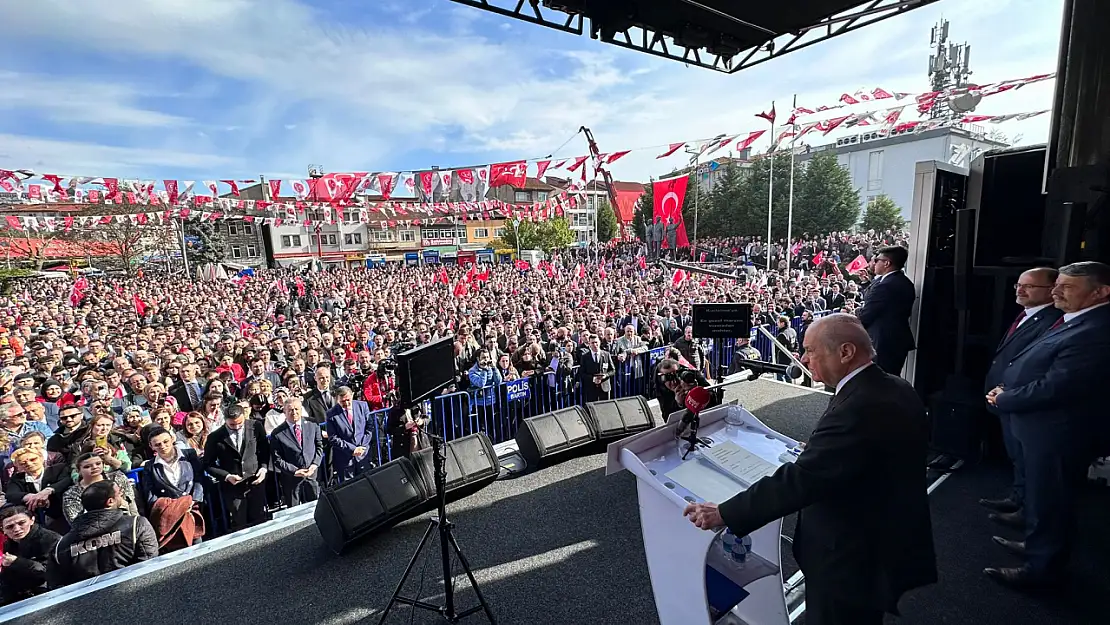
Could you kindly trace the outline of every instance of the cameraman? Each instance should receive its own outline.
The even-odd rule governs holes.
[[[379,362],[376,367],[366,378],[362,388],[362,394],[369,407],[371,412],[377,411],[392,405],[396,397],[396,381],[395,374],[397,363],[392,359],[387,359]]]
[[[704,375],[690,368],[684,367],[675,359],[665,358],[657,365],[652,392],[653,397],[658,400],[662,417],[666,420],[674,412],[681,410],[682,403],[678,396],[680,392],[684,399],[686,392],[694,386],[710,386]]]

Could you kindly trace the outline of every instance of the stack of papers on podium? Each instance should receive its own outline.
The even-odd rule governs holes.
[[[777,469],[777,465],[758,456],[731,442],[719,442],[707,449],[699,449],[699,456],[695,459],[683,463],[674,469],[666,473],[666,476],[679,484],[704,501],[719,503],[725,501],[753,484],[761,478],[772,473]]]
[[[732,441],[718,443],[707,449],[701,450],[702,456],[719,469],[742,483],[745,487],[749,487],[760,479],[774,473],[777,469],[778,465],[752,453]]]

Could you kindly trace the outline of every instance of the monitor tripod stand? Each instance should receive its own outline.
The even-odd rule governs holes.
[[[454,524],[446,516],[446,470],[442,438],[428,432],[433,448],[433,469],[438,513],[429,519],[429,524],[378,623],[383,625],[395,604],[405,604],[440,614],[449,623],[458,623],[467,616],[483,610],[491,625],[495,625],[495,618],[480,589],[466,558],[453,535]],[[435,532],[438,532],[445,593],[443,606],[423,601],[418,597],[408,597],[401,594],[404,586],[413,571],[422,552]],[[452,573],[452,551],[466,574],[477,597],[478,604],[460,612],[456,610],[454,577]]]

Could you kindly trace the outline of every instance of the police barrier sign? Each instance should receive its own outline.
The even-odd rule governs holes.
[[[529,382],[528,378],[521,378],[506,383],[506,395],[507,401],[512,401],[529,398]]]

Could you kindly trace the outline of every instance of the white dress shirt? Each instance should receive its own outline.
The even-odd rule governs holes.
[[[838,394],[846,384],[849,381],[865,369],[873,365],[873,363],[868,363],[855,369],[849,373],[843,378],[840,381],[837,385],[834,394]]]
[[[1105,306],[1110,302],[1103,302],[1103,303],[1094,305],[1076,312],[1072,313],[1064,313],[1063,318],[1064,323],[1068,323],[1081,315],[1085,314],[1089,311]]]
[[[1040,305],[1031,307],[1025,309],[1025,315],[1018,324],[1017,327],[1021,327],[1021,325],[1044,309],[1052,305],[1051,301],[1050,303]]]

